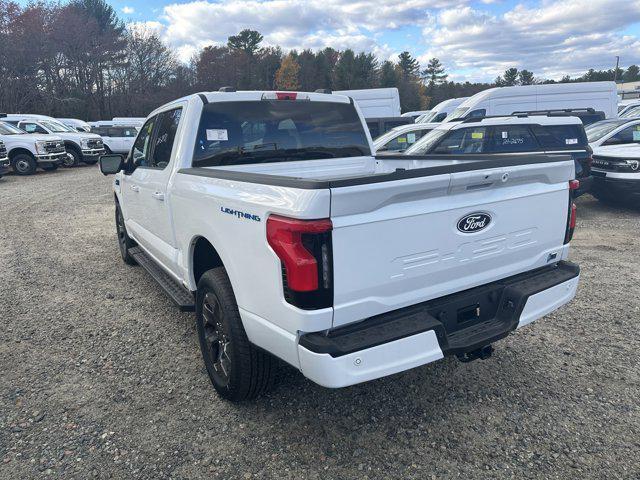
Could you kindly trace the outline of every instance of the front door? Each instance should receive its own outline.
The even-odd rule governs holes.
[[[135,169],[128,177],[124,189],[134,200],[130,202],[128,227],[144,249],[169,270],[176,273],[177,252],[173,225],[167,200],[167,187],[172,170],[174,141],[181,118],[182,108],[176,108],[161,113],[156,117],[147,122],[136,140],[132,152]]]

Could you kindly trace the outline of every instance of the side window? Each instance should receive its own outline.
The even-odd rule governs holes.
[[[425,129],[423,130],[418,130],[411,132],[401,134],[396,137],[385,144],[379,151],[404,151],[410,147],[425,134],[430,130]]]
[[[547,149],[582,149],[586,148],[588,144],[583,125],[558,125],[548,126],[532,125],[532,129],[536,137],[542,148]]]
[[[174,142],[181,116],[182,108],[179,108],[160,113],[158,122],[157,131],[154,142],[155,143],[150,164],[151,166],[164,169],[169,164],[173,148]]]
[[[137,130],[134,128],[124,128],[122,131],[121,135],[124,137],[130,138],[132,137],[136,137],[137,133]]]
[[[634,125],[629,127],[625,128],[612,136],[604,142],[604,145],[626,144],[633,143],[640,143],[640,125]]]
[[[451,131],[430,153],[437,154],[465,154],[482,153],[487,150],[487,141],[488,129],[485,127],[475,127],[473,128],[463,128]]]
[[[499,153],[520,152],[535,151],[540,149],[536,140],[527,126],[523,125],[511,125],[509,126],[498,126],[494,127],[492,137],[490,143],[491,146],[490,151],[493,153]]]
[[[132,159],[135,166],[150,166],[151,141],[154,127],[157,117],[157,116],[148,120],[143,126],[139,134],[134,143],[132,150]]]
[[[37,133],[46,134],[48,133],[45,129],[38,125],[34,123],[22,123],[20,128],[24,130],[29,133]]]
[[[118,137],[122,136],[121,133],[121,129],[119,128],[108,128],[107,131],[107,136],[110,137]]]
[[[486,109],[475,109],[477,110],[473,110],[466,115],[466,118],[482,117],[486,116]]]

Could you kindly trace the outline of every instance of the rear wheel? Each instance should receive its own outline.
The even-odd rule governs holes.
[[[136,242],[128,236],[122,213],[119,205],[116,205],[116,210],[115,214],[117,233],[119,247],[122,258],[125,263],[129,265],[136,265],[137,263],[130,253],[130,249],[136,246]]]
[[[206,368],[212,384],[220,396],[231,401],[240,401],[254,398],[267,390],[273,383],[277,365],[276,358],[259,349],[249,342],[243,326],[231,284],[224,268],[220,267],[208,271],[203,274],[198,284],[196,303],[197,327],[201,350]]]
[[[30,175],[35,173],[37,166],[37,162],[32,156],[25,153],[21,153],[14,156],[11,162],[14,172],[19,175]]]

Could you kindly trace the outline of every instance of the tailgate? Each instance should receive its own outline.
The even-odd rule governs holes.
[[[559,261],[567,255],[563,244],[567,222],[569,196],[568,181],[574,177],[574,161],[563,161],[504,167],[419,177],[393,181],[331,189],[331,214],[333,225],[334,303],[334,327],[474,287]]]

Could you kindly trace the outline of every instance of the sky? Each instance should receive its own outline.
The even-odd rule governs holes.
[[[263,34],[267,45],[279,45],[286,50],[319,49],[327,46],[373,52],[381,59],[394,58],[403,50],[408,50],[424,65],[434,56],[441,60],[453,80],[490,81],[509,67],[526,68],[540,78],[559,78],[566,74],[579,75],[589,68],[602,69],[614,68],[616,55],[621,56],[621,65],[640,64],[640,0],[352,0],[260,0],[238,1],[108,0],[126,22],[155,30],[186,62],[197,49],[210,44],[225,44],[227,38],[245,28],[255,29]]]

